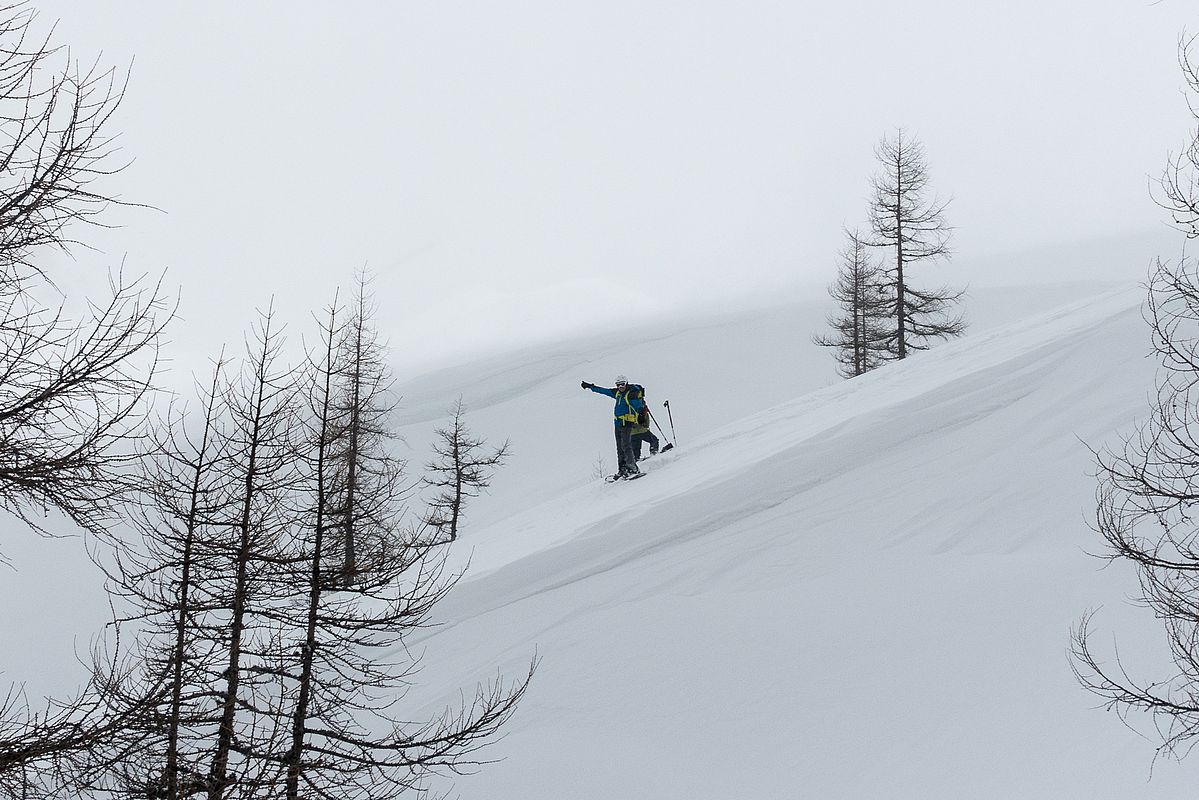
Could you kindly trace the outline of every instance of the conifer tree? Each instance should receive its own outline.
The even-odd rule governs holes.
[[[959,336],[966,328],[964,318],[954,310],[964,293],[943,286],[936,289],[921,288],[913,281],[912,270],[917,266],[948,258],[950,230],[944,218],[946,204],[927,198],[928,170],[923,147],[900,129],[893,140],[884,136],[876,150],[879,170],[872,182],[873,194],[870,210],[873,245],[883,249],[886,255],[883,270],[889,298],[891,322],[885,343],[891,358],[903,359],[913,350],[927,349],[933,340]]]
[[[46,255],[74,251],[86,224],[106,225],[103,213],[122,202],[104,188],[106,179],[122,170],[111,122],[124,90],[116,71],[86,66],[35,28],[36,9],[26,2],[0,3],[0,253],[0,510],[24,523],[15,527],[48,533],[64,523],[106,538],[113,522],[136,495],[137,448],[158,364],[160,334],[173,314],[172,304],[157,286],[115,271],[106,297],[80,301],[62,292],[72,277],[51,274]],[[71,763],[127,726],[153,699],[138,697],[125,704],[106,681],[91,681],[73,698],[30,702],[21,688],[0,688],[0,794],[24,798],[54,795],[70,779]],[[124,674],[121,651],[115,648],[106,670]],[[0,565],[4,565],[4,541],[14,528],[11,524],[0,541]]]
[[[325,495],[326,513],[330,521],[329,542],[339,545],[342,581],[349,586],[364,567],[359,561],[376,562],[389,547],[388,539],[396,534],[389,521],[395,514],[394,501],[411,487],[401,486],[405,462],[396,456],[390,446],[398,437],[388,426],[395,410],[391,377],[373,320],[377,307],[369,292],[369,278],[361,271],[357,276],[348,316],[332,329],[325,327],[324,336],[331,336],[336,357],[323,366],[330,383],[325,459],[330,480],[337,484]]]
[[[228,604],[217,588],[223,571],[217,561],[219,528],[212,523],[222,518],[221,503],[231,495],[230,477],[224,473],[229,418],[222,383],[226,364],[222,358],[216,365],[206,394],[201,396],[198,430],[190,430],[187,411],[172,406],[150,436],[154,445],[144,462],[146,502],[134,522],[142,537],[142,547],[123,547],[115,554],[116,567],[110,570],[109,593],[123,599],[132,612],[126,620],[137,623],[141,671],[125,680],[115,679],[97,665],[94,671],[112,686],[124,687],[131,696],[146,696],[159,680],[158,702],[108,744],[123,756],[104,755],[111,773],[85,761],[80,773],[94,776],[95,784],[119,795],[143,793],[147,797],[177,798],[195,795],[208,785],[203,762],[203,738],[189,732],[216,724],[211,708],[202,700],[208,693],[209,676],[222,672],[220,637],[205,620]]]
[[[299,655],[281,669],[293,690],[285,760],[284,793],[289,800],[304,796],[355,798],[394,797],[441,769],[459,769],[471,762],[472,754],[510,717],[532,674],[507,686],[498,680],[479,687],[471,705],[424,724],[402,722],[394,711],[416,666],[404,643],[406,636],[425,626],[434,608],[456,582],[445,570],[445,549],[436,547],[425,525],[404,525],[403,464],[387,454],[399,439],[380,403],[381,351],[360,346],[378,339],[369,322],[364,282],[360,278],[347,328],[340,331],[334,306],[323,329],[324,359],[315,365],[307,394],[310,411],[301,484],[303,513],[291,536],[300,592],[278,613],[285,622],[285,652]],[[325,536],[336,531],[357,541],[356,569],[348,581],[340,551],[327,547]],[[359,419],[363,426],[353,450],[337,449],[347,439],[346,419]]]
[[[484,451],[485,442],[472,434],[465,424],[465,409],[460,398],[453,408],[450,424],[435,431],[437,438],[433,446],[437,458],[426,465],[425,485],[437,491],[430,501],[424,522],[437,533],[437,541],[444,543],[456,541],[466,501],[488,488],[492,474],[509,456],[509,444],[506,440],[500,447],[490,451]]]
[[[1139,576],[1141,599],[1162,625],[1173,664],[1160,679],[1135,674],[1116,651],[1108,657],[1094,648],[1093,614],[1086,614],[1072,636],[1072,665],[1081,684],[1099,696],[1128,723],[1140,715],[1148,720],[1161,740],[1158,752],[1182,758],[1199,742],[1199,350],[1199,261],[1185,257],[1173,262],[1158,260],[1150,277],[1145,316],[1151,327],[1155,352],[1161,364],[1154,401],[1145,420],[1119,446],[1096,454],[1099,466],[1094,526],[1107,545],[1106,559],[1132,564]],[[1170,161],[1160,185],[1175,221],[1192,239],[1199,235],[1199,125],[1182,157]],[[1179,44],[1179,60],[1192,95],[1199,98],[1199,62],[1193,51],[1193,38]],[[1197,107],[1192,101],[1192,114],[1199,123]]]
[[[886,339],[885,314],[888,306],[881,271],[871,257],[867,245],[857,231],[846,231],[848,242],[839,255],[839,270],[836,282],[829,287],[829,295],[840,305],[840,311],[827,319],[833,333],[818,335],[814,338],[816,344],[834,349],[839,374],[847,378],[860,375],[876,367],[887,359],[883,343]]]

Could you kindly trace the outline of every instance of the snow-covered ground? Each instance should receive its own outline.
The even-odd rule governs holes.
[[[427,655],[412,717],[500,670],[517,677],[535,651],[542,660],[532,687],[502,739],[485,753],[498,761],[455,784],[462,798],[949,798],[1176,797],[1190,791],[1198,764],[1152,763],[1153,744],[1124,728],[1073,681],[1066,655],[1069,628],[1086,609],[1101,605],[1100,630],[1116,629],[1133,660],[1151,664],[1161,651],[1156,622],[1125,599],[1137,586],[1129,572],[1086,555],[1100,544],[1086,526],[1095,486],[1087,447],[1111,442],[1145,411],[1155,372],[1137,286],[1077,285],[977,291],[966,306],[975,326],[969,336],[849,382],[835,379],[830,356],[809,343],[825,309],[815,304],[671,321],[499,356],[406,382],[403,405],[413,466],[421,464],[432,428],[457,396],[464,397],[473,429],[493,439],[511,438],[514,456],[470,511],[456,559],[471,562],[465,578],[439,609],[440,625],[413,644]],[[580,379],[607,384],[618,371],[647,386],[656,416],[670,430],[660,402],[670,399],[680,446],[645,463],[646,479],[609,485],[596,478],[598,459],[613,467],[609,401],[579,388]],[[76,616],[23,629],[0,665],[11,678],[39,669],[39,636],[53,650],[96,600],[75,579]],[[64,571],[38,567],[30,545],[9,553],[20,569],[0,597],[54,591]],[[77,543],[50,542],[65,559]]]
[[[1100,544],[1086,526],[1095,484],[1087,445],[1110,443],[1146,410],[1155,370],[1140,309],[1142,289],[1077,286],[980,292],[972,301],[972,335],[851,382],[835,381],[827,355],[806,344],[815,317],[786,308],[653,337],[619,335],[423,381],[430,395],[463,393],[484,433],[509,432],[516,454],[489,498],[476,507],[462,544],[472,558],[469,574],[441,610],[446,625],[423,640],[433,686],[492,674],[496,663],[515,676],[534,649],[543,657],[534,686],[493,756],[504,760],[457,784],[463,797],[546,798],[1176,797],[1199,766],[1152,761],[1153,745],[1128,730],[1075,683],[1066,656],[1069,629],[1085,609],[1103,605],[1098,624],[1119,630],[1126,656],[1161,666],[1157,624],[1125,599],[1137,587],[1129,572],[1086,555]],[[579,379],[604,382],[619,370],[646,384],[660,417],[661,399],[672,400],[681,446],[645,464],[650,476],[633,484],[606,485],[589,472],[597,453],[611,462],[606,401],[578,388]]]

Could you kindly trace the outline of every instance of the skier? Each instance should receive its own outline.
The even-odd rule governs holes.
[[[612,479],[630,479],[634,477],[640,477],[641,473],[637,466],[632,443],[632,434],[642,412],[646,408],[644,400],[644,388],[635,384],[629,384],[625,376],[617,375],[614,388],[600,387],[585,381],[581,382],[581,388],[615,398],[614,415],[618,470]]]

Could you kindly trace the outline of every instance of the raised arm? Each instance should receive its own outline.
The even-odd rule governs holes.
[[[615,389],[600,387],[588,382],[584,381],[580,384],[583,389],[588,389],[597,393],[603,394],[609,397],[615,398],[616,394]]]

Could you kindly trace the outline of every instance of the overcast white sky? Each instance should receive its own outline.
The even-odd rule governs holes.
[[[1194,8],[1175,0],[1089,0],[755,2],[575,0],[364,2],[85,3],[45,0],[33,4],[80,59],[132,66],[131,83],[114,126],[133,165],[118,180],[124,198],[160,207],[165,213],[121,211],[122,230],[90,236],[105,257],[81,256],[79,269],[126,261],[133,270],[168,270],[181,291],[184,320],[173,331],[181,364],[239,337],[252,311],[272,296],[298,320],[363,264],[375,270],[384,322],[401,363],[494,344],[514,336],[552,333],[759,292],[786,299],[831,281],[842,225],[862,222],[877,139],[902,125],[925,143],[935,191],[949,198],[961,283],[995,283],[1005,252],[1161,229],[1162,214],[1147,197],[1149,178],[1186,139],[1189,127],[1175,45]]]

